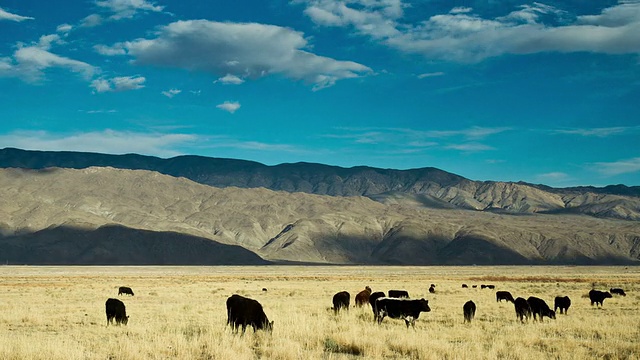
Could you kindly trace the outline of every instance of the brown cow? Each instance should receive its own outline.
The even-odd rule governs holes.
[[[368,286],[366,286],[365,289],[358,293],[355,298],[355,304],[357,307],[361,307],[366,304],[369,303],[369,298],[372,292],[371,288]]]

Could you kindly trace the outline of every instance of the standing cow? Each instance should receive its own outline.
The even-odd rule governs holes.
[[[469,324],[474,317],[475,317],[476,307],[475,303],[473,301],[469,300],[463,305],[463,309],[464,323],[469,322]]]
[[[237,333],[240,326],[242,327],[242,333],[244,334],[247,326],[251,325],[255,333],[258,330],[263,330],[272,331],[273,327],[273,321],[269,322],[261,304],[258,301],[235,294],[228,298],[226,302],[227,312],[227,325],[230,325],[233,331]]]
[[[389,290],[388,293],[388,297],[393,298],[409,298],[409,296],[408,291],[404,290]]]
[[[376,301],[377,299],[385,297],[385,296],[384,292],[375,292],[370,295],[369,300],[372,310],[374,314],[374,322],[377,321],[379,311],[378,313],[376,306]]]
[[[560,314],[564,314],[566,315],[568,310],[571,305],[571,301],[569,297],[567,296],[562,297],[558,296],[554,298],[554,311],[556,311],[560,308]]]
[[[378,312],[377,320],[380,325],[385,316],[396,319],[404,319],[406,324],[407,328],[411,325],[415,328],[415,320],[418,319],[420,312],[427,312],[432,311],[428,305],[428,300],[423,299],[415,300],[396,298],[384,297],[376,299],[376,308]]]
[[[514,304],[515,310],[517,317],[521,320],[519,321],[524,322],[525,318],[527,321],[531,315],[531,309],[526,299],[522,298],[523,297],[519,297],[514,300]]]
[[[595,304],[603,307],[603,303],[604,299],[608,298],[612,298],[612,294],[608,292],[604,292],[596,290],[592,290],[589,292],[589,296],[591,303],[592,307]]]
[[[431,294],[435,293],[435,285],[432,284],[428,291],[430,292],[428,293],[433,293]]]
[[[506,291],[497,291],[496,294],[496,301],[498,302],[502,302],[500,301],[505,300],[514,303],[515,300],[514,299],[510,292]]]
[[[343,308],[347,310],[348,312],[350,301],[350,294],[346,291],[341,291],[343,292],[339,292],[334,295],[332,300],[334,313],[336,314]]]
[[[625,291],[621,288],[611,288],[610,291],[611,294],[614,294],[622,296],[626,296],[626,295]]]
[[[130,287],[121,286],[118,291],[118,295],[122,295],[122,294],[134,296],[134,293]]]
[[[544,300],[536,297],[530,297],[526,300],[530,307],[531,311],[533,315],[534,321],[536,320],[537,315],[542,323],[543,317],[546,316],[552,319],[556,319],[555,311],[551,310]]]
[[[355,305],[358,307],[362,307],[364,304],[369,303],[369,299],[372,292],[371,288],[367,285],[364,290],[361,291],[356,295],[355,300]]]
[[[123,302],[117,299],[109,298],[105,304],[107,323],[107,327],[110,323],[112,325],[114,318],[117,325],[124,324],[122,325],[127,325],[129,317],[126,314],[126,310],[125,306]]]

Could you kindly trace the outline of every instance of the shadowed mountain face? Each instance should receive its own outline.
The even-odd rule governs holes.
[[[0,169],[0,261],[24,263],[68,264],[258,264],[264,261],[348,264],[606,264],[638,263],[640,257],[640,222],[600,218],[571,214],[523,214],[516,216],[492,212],[386,204],[362,196],[336,197],[263,189],[217,188],[149,171],[92,167],[80,170],[53,168],[40,170]]]
[[[409,205],[421,208],[466,209],[517,214],[544,213],[560,213],[583,214],[599,217],[632,220],[640,220],[640,186],[629,187],[622,185],[608,186],[603,188],[581,187],[560,189],[524,183],[496,182],[489,181],[483,182],[474,181],[434,168],[399,170],[362,167],[344,168],[319,164],[301,163],[267,166],[256,162],[195,156],[182,156],[166,159],[132,154],[124,155],[115,155],[75,152],[53,152],[29,151],[8,148],[0,150],[0,168],[16,168],[39,169],[54,167],[81,169],[93,166],[149,170],[176,177],[184,177],[199,183],[217,187],[265,188],[275,190],[337,196],[367,196],[381,203]]]

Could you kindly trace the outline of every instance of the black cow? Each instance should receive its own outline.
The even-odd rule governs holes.
[[[129,317],[126,314],[126,310],[125,306],[123,302],[117,299],[109,298],[105,303],[107,322],[107,326],[113,323],[113,319],[115,319],[117,325],[124,324],[122,325],[127,325]]]
[[[432,285],[429,289],[429,293],[435,293],[435,287],[433,286]]]
[[[118,291],[118,295],[120,295],[124,294],[134,296],[134,294],[131,288],[129,287],[120,286]]]
[[[596,290],[592,290],[589,292],[589,296],[591,303],[592,307],[594,303],[600,306],[603,306],[603,303],[604,299],[608,298],[612,298],[612,294],[608,292],[604,292]]]
[[[432,311],[428,305],[428,301],[423,298],[418,300],[413,300],[401,298],[382,297],[376,300],[376,308],[378,312],[377,319],[378,323],[381,323],[385,316],[396,319],[404,319],[407,327],[408,328],[410,324],[415,328],[415,320],[418,319],[420,312],[427,312]]]
[[[338,313],[340,309],[345,308],[348,312],[350,301],[350,294],[346,291],[336,293],[333,297],[333,307],[334,313]]]
[[[524,298],[520,297],[519,297],[514,300],[515,311],[517,316],[520,320],[522,322],[524,322],[525,318],[527,321],[531,315],[531,309],[528,303]]]
[[[463,305],[463,309],[464,323],[468,322],[470,323],[473,318],[474,318],[476,310],[476,306],[474,302],[470,300]]]
[[[610,291],[611,294],[618,294],[616,295],[626,296],[626,294],[624,290],[620,288],[611,288]]]
[[[355,300],[355,306],[360,307],[362,307],[364,304],[369,303],[369,298],[372,292],[371,288],[367,285],[364,290],[361,291],[356,295]]]
[[[515,300],[514,299],[510,292],[506,291],[497,291],[496,294],[496,301],[498,302],[502,302],[500,301],[505,300],[514,303]]]
[[[571,304],[571,299],[567,296],[562,297],[556,296],[554,302],[554,311],[557,311],[557,309],[560,309],[560,314],[566,314]]]
[[[487,285],[485,286],[489,289],[495,289],[495,285]]]
[[[247,325],[252,325],[254,332],[261,329],[263,330],[272,331],[273,327],[273,321],[269,322],[261,304],[258,301],[235,294],[228,298],[226,302],[227,312],[227,325],[230,325],[233,331],[237,333],[240,326],[242,327],[242,332],[244,335]]]
[[[373,311],[374,315],[374,321],[377,321],[378,313],[377,309],[376,308],[376,299],[381,298],[385,297],[385,296],[384,292],[373,292],[369,297],[369,302]]]
[[[472,288],[477,288],[477,285],[472,285]]]
[[[542,323],[543,317],[546,316],[552,319],[556,319],[555,311],[551,310],[544,300],[536,297],[530,297],[526,300],[530,307],[531,311],[533,315],[534,321],[536,320],[537,315]]]
[[[466,284],[462,284],[462,288],[468,288],[468,285]]]
[[[388,297],[393,298],[409,298],[409,294],[408,293],[406,290],[389,290],[388,293]]]
[[[483,289],[487,288],[487,285],[483,284],[480,285],[481,289]]]

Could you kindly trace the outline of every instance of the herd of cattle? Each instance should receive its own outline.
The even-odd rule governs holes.
[[[355,307],[361,307],[369,304],[373,310],[374,322],[381,323],[385,317],[404,320],[407,327],[415,327],[415,322],[421,312],[431,312],[428,301],[423,298],[419,299],[410,299],[407,290],[389,290],[387,295],[383,292],[372,292],[371,287],[367,286],[355,296]],[[259,301],[235,294],[228,298],[226,302],[227,314],[227,324],[236,333],[241,327],[243,334],[247,326],[251,326],[254,331],[259,330],[271,331],[273,327],[273,321],[269,321]],[[531,296],[526,299],[520,297],[514,298],[509,291],[496,291],[496,302],[506,301],[514,304],[516,316],[522,323],[532,317],[534,321],[539,319],[542,323],[544,316],[554,320],[559,308],[561,314],[566,314],[572,302],[568,296],[556,296],[554,302],[554,311],[549,307],[545,301],[537,297]],[[107,325],[112,324],[114,319],[116,323],[126,325],[129,318],[126,314],[126,309],[123,302],[114,298],[109,298],[105,305],[106,309]],[[618,288],[611,288],[609,292],[605,292],[593,289],[588,294],[592,305],[601,306],[606,298],[612,298],[612,294],[626,296],[625,290]],[[345,290],[335,294],[332,299],[334,313],[338,314],[341,310],[348,310],[351,302],[351,294]],[[463,306],[463,317],[465,323],[470,323],[475,316],[476,304],[470,299]],[[130,287],[119,287],[118,295],[135,295]],[[482,289],[494,289],[495,285],[481,285]],[[430,284],[429,293],[435,293],[435,284]],[[462,284],[462,288],[468,288],[467,284]]]

